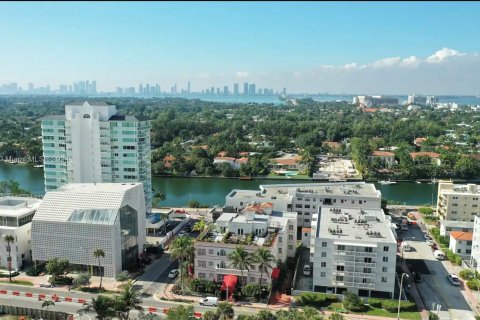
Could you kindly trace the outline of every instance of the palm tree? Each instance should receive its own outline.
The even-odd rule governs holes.
[[[272,264],[275,260],[275,258],[271,252],[267,249],[263,248],[260,248],[255,251],[254,256],[254,262],[257,263],[261,274],[260,283],[261,285],[263,282],[263,274],[264,272],[268,274],[269,270],[273,268]]]
[[[172,242],[171,249],[171,258],[180,260],[180,280],[181,286],[183,289],[183,271],[184,263],[187,259],[191,259],[193,257],[194,249],[193,242],[193,238],[189,237],[178,237]]]
[[[41,307],[43,309],[45,307],[46,307],[47,311],[50,306],[55,306],[55,303],[51,300],[44,300]]]
[[[111,299],[100,294],[97,298],[93,297],[90,303],[84,303],[84,307],[78,311],[78,313],[83,312],[93,312],[97,314],[96,319],[99,320],[106,320],[111,319],[115,316],[115,312],[113,308],[114,304]]]
[[[227,302],[222,302],[218,304],[217,311],[217,315],[219,318],[223,318],[223,320],[229,319],[233,319],[234,315],[234,311],[231,304]]]
[[[193,226],[193,231],[199,231],[200,233],[204,231],[207,226],[207,224],[203,217],[199,222],[195,223],[194,228]]]
[[[244,276],[243,271],[246,270],[248,271],[251,266],[253,265],[253,261],[252,257],[244,248],[244,247],[239,246],[234,249],[234,251],[229,254],[228,258],[232,261],[231,266],[241,270],[242,286],[244,283]]]
[[[114,305],[114,309],[117,313],[117,317],[122,320],[129,320],[129,312],[132,310],[142,310],[139,290],[134,286],[132,280],[128,280],[130,281],[125,284],[120,296],[115,297]]]
[[[98,263],[99,268],[100,276],[99,293],[101,291],[102,287],[103,274],[101,266],[101,258],[104,258],[105,256],[105,252],[101,249],[97,249],[93,252],[93,256],[98,259],[99,265]]]
[[[9,277],[9,281],[12,282],[11,271],[12,267],[11,258],[11,245],[9,245],[15,241],[15,238],[11,235],[7,235],[4,237],[4,241],[7,243],[8,259],[8,265]]]

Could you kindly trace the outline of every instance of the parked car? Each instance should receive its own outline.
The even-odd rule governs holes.
[[[452,285],[456,286],[460,286],[461,284],[461,282],[458,277],[454,274],[448,274],[447,277],[448,280]]]
[[[439,250],[435,250],[434,253],[435,258],[438,260],[444,260],[445,258],[445,256],[443,252]]]
[[[431,246],[435,243],[430,239],[427,239],[426,241],[427,245]]]
[[[44,283],[40,284],[40,287],[47,288],[54,288],[55,286],[55,284],[51,283]]]
[[[218,304],[218,298],[214,297],[207,297],[199,300],[199,304],[202,306],[212,306],[216,307]]]
[[[428,240],[432,238],[428,235],[430,234],[424,233],[424,236],[425,240]]]
[[[168,275],[168,279],[169,278],[173,279],[177,277],[179,273],[179,270],[177,269],[172,269]]]
[[[190,233],[192,230],[190,225],[187,225],[184,230],[188,233]]]
[[[412,272],[412,274],[414,282],[416,282],[417,283],[422,281],[423,279],[423,275],[422,277],[421,273],[417,272]]]
[[[438,250],[438,247],[436,243],[433,243],[432,247],[431,245],[432,252],[436,252],[434,251]]]
[[[178,236],[182,236],[186,235],[186,232],[187,231],[183,230],[179,232],[181,233],[178,234]]]
[[[311,268],[309,264],[305,264],[307,265],[304,265],[303,270],[303,275],[308,276],[312,275],[311,274]]]

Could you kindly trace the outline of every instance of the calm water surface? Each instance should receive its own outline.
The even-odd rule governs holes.
[[[248,181],[243,181],[236,179],[210,178],[197,178],[153,177],[152,182],[153,188],[162,192],[166,195],[166,200],[160,203],[164,206],[183,206],[190,200],[198,200],[201,204],[212,205],[225,205],[225,196],[233,189],[237,189],[258,190],[260,184],[271,184],[304,183],[309,181],[283,180],[259,179]],[[375,183],[376,187],[381,191],[384,198],[396,201],[402,204],[415,205],[436,203],[437,191],[437,184],[417,184],[413,182],[406,182],[389,185],[381,185]],[[35,194],[40,195],[44,195],[44,184],[43,169],[17,165],[11,165],[0,162],[0,181],[9,180],[14,180],[20,183],[22,187]]]

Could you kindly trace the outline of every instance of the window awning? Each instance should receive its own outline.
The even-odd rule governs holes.
[[[280,269],[278,268],[273,268],[272,271],[271,278],[274,279],[278,279],[280,274]]]
[[[238,279],[238,277],[234,275],[227,275],[225,276],[224,276],[222,284],[220,290],[224,291],[228,289],[231,293],[233,289],[234,290],[235,290]]]

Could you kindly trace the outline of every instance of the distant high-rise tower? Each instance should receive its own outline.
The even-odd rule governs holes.
[[[29,92],[33,92],[34,88],[34,84],[33,83],[29,83],[28,86],[28,90]]]
[[[96,80],[93,80],[91,84],[91,90],[90,90],[92,94],[96,94],[97,93]]]
[[[223,94],[226,96],[229,94],[228,90],[228,86],[224,86]]]
[[[210,92],[213,96],[215,93],[215,88],[213,87],[212,86]]]
[[[140,83],[139,86],[138,92],[140,95],[143,94],[143,84]]]
[[[239,95],[239,85],[238,83],[234,83],[234,95]]]
[[[190,81],[188,81],[187,88],[187,93],[190,94],[191,92],[191,85]]]
[[[249,93],[249,86],[248,82],[245,82],[244,85],[244,89],[243,93],[244,95],[248,95]]]
[[[250,95],[255,95],[256,93],[256,86],[255,84],[251,84],[249,85],[249,89],[248,91]]]
[[[42,132],[45,184],[46,192],[54,190],[67,183],[87,183],[116,182],[120,183],[133,182],[143,182],[146,205],[150,211],[152,193],[151,178],[150,121],[142,117],[118,115],[115,106],[102,102],[93,103],[85,102],[69,104],[65,106],[65,115],[53,115],[42,118]]]
[[[283,92],[283,95],[286,95],[286,89],[284,86],[283,90],[282,94]]]

